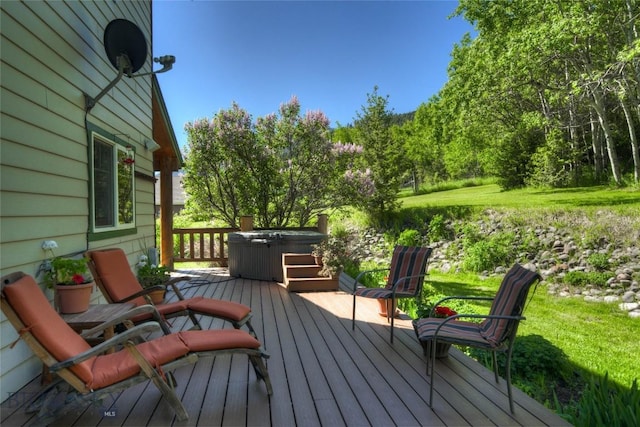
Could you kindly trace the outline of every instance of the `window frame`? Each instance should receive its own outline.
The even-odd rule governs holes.
[[[89,189],[89,210],[90,214],[88,236],[89,241],[100,240],[137,233],[136,216],[135,148],[129,143],[93,125],[89,125],[87,129],[88,137],[88,147]],[[104,226],[96,226],[96,168],[94,156],[96,151],[95,147],[97,142],[111,146],[112,150],[111,164],[112,168],[111,172],[112,212],[113,224]],[[119,213],[120,197],[119,193],[118,170],[122,166],[119,161],[122,153],[128,153],[133,156],[134,162],[126,166],[131,168],[131,197],[132,208],[131,216],[133,220],[129,223],[121,223]]]

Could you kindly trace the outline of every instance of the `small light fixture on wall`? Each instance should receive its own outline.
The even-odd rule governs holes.
[[[146,61],[147,55],[147,43],[143,33],[137,25],[125,19],[117,19],[110,22],[107,26],[104,32],[104,45],[107,56],[112,65],[118,70],[118,74],[115,79],[96,96],[92,97],[85,93],[85,107],[87,112],[91,110],[104,95],[115,86],[120,79],[126,74],[130,78],[139,77],[154,74],[162,73],[170,70],[175,62],[175,57],[171,55],[166,55],[154,58],[153,61],[162,65],[160,70],[150,72],[138,75],[132,75],[136,72],[143,66]]]

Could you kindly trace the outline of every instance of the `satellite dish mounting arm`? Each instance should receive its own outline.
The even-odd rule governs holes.
[[[131,63],[127,55],[123,53],[117,57],[118,67],[118,74],[115,79],[110,82],[108,86],[103,89],[95,98],[85,93],[85,105],[86,111],[90,111],[96,104],[108,91],[112,89],[123,76],[126,72],[129,77],[131,77]]]

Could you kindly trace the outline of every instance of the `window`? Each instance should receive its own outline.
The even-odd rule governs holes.
[[[135,191],[134,182],[135,154],[133,148],[118,141],[114,141],[93,131],[91,135],[92,159],[92,233],[116,232],[123,230],[133,230],[135,226]]]

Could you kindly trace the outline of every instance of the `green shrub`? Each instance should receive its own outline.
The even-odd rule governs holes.
[[[604,377],[594,377],[587,386],[577,404],[564,410],[563,414],[569,416],[570,422],[576,426],[582,427],[617,426],[635,426],[640,425],[640,392],[638,388],[637,379],[633,381],[631,388],[627,389],[609,381],[607,372]]]
[[[473,223],[466,223],[458,230],[458,234],[462,234],[461,240],[464,248],[468,247],[482,240],[483,238],[477,225]]]
[[[443,215],[439,214],[435,214],[432,218],[429,224],[428,229],[428,236],[430,242],[436,242],[442,240],[448,240],[451,236],[451,232],[447,229],[445,221]]]
[[[605,287],[608,281],[611,277],[611,273],[593,272],[571,271],[566,273],[563,279],[563,282],[569,285],[577,287],[584,287],[588,285],[591,285],[599,287]]]
[[[388,266],[382,265],[372,261],[366,261],[361,263],[359,267],[352,270],[350,266],[344,270],[350,276],[355,279],[360,272],[371,270],[382,269],[382,270],[365,274],[360,279],[359,283],[366,287],[380,287],[386,285],[385,279],[389,274]]]
[[[514,251],[513,244],[515,237],[513,233],[499,233],[488,239],[479,241],[465,248],[462,265],[465,270],[476,272],[481,272],[487,270],[493,270],[497,266],[509,264],[514,255]]]
[[[420,246],[422,243],[422,237],[419,231],[412,229],[406,229],[401,232],[396,242],[398,245],[407,246]]]
[[[604,271],[609,270],[610,267],[609,254],[605,253],[594,253],[589,255],[586,261],[598,271]]]
[[[565,384],[572,381],[573,371],[567,355],[560,349],[540,335],[529,335],[525,336],[518,336],[514,344],[511,367],[512,378],[513,384],[541,403],[552,399],[555,385],[559,383]],[[466,353],[471,357],[477,360],[489,369],[493,369],[490,352],[480,349],[468,347]],[[506,352],[497,353],[497,359],[499,374],[503,376],[506,374]]]
[[[541,248],[542,244],[538,236],[534,230],[530,229],[521,234],[520,243],[518,247],[518,252],[524,252],[530,254],[536,254]]]

